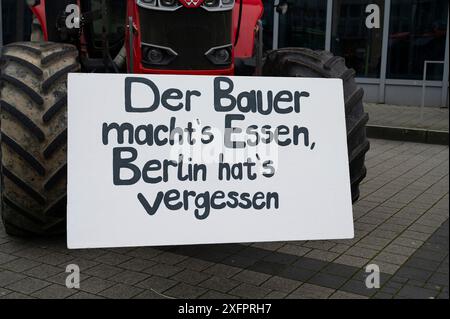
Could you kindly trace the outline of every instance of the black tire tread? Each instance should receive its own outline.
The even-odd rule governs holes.
[[[358,88],[354,79],[355,75],[355,70],[346,67],[345,60],[326,51],[315,51],[305,48],[284,48],[268,52],[263,68],[263,75],[268,76],[312,77],[327,78],[339,78],[343,80],[347,131],[347,137],[352,195],[353,203],[359,198],[359,185],[366,175],[367,170],[364,164],[366,154],[370,148],[370,144],[367,138],[365,126],[368,121],[368,114],[364,112],[363,105],[364,90]]]
[[[79,66],[76,47],[70,45],[45,42],[22,42],[8,45],[3,48],[0,92],[1,146],[1,192],[2,218],[7,232],[12,235],[24,236],[37,235],[52,235],[65,233],[65,211],[67,164],[66,156],[67,138],[67,73],[79,71]]]

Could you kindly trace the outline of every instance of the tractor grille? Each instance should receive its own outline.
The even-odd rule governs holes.
[[[146,9],[140,7],[139,12],[140,18],[141,40],[143,43],[170,48],[179,55],[167,65],[150,65],[143,61],[143,66],[148,68],[157,69],[188,70],[200,70],[223,69],[227,68],[231,65],[214,65],[204,54],[213,47],[227,45],[231,45],[232,27],[232,11],[210,12],[200,8],[196,9],[187,9],[183,7],[175,11],[162,11]]]

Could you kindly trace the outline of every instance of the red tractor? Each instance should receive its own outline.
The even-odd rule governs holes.
[[[344,59],[325,51],[315,51],[305,48],[286,48],[263,53],[262,24],[263,5],[261,0],[27,0],[34,15],[30,42],[13,43],[3,48],[1,65],[1,200],[3,221],[8,234],[21,236],[58,234],[65,231],[66,200],[67,102],[67,74],[71,72],[121,72],[155,74],[249,75],[299,77],[342,78],[344,85],[349,157],[353,202],[359,198],[359,185],[366,173],[364,162],[369,146],[365,131],[368,118],[363,109],[363,90],[356,86],[354,70],[346,68]],[[286,2],[277,5],[277,11],[286,11]]]

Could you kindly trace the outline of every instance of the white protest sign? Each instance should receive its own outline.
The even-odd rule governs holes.
[[[88,248],[304,240],[342,239],[354,237],[342,81],[337,79],[189,76],[153,75],[69,74],[68,103],[68,248]]]

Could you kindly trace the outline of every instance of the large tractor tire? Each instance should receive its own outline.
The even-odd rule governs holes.
[[[79,71],[78,54],[76,47],[70,45],[45,42],[26,42],[7,45],[3,49],[1,60],[0,112],[1,138],[1,213],[3,222],[8,234],[20,236],[37,235],[53,235],[64,233],[66,227],[67,131],[67,73]]]
[[[344,85],[345,108],[347,132],[347,138],[349,157],[352,199],[355,203],[359,197],[359,184],[366,177],[365,155],[371,146],[366,136],[366,130],[365,126],[368,121],[368,115],[364,112],[362,100],[365,92],[355,84],[355,71],[346,67],[344,58],[333,56],[330,52],[324,51],[314,51],[309,49],[299,48],[285,48],[269,52],[265,60],[263,71],[264,76],[309,77],[322,78],[342,78]]]

